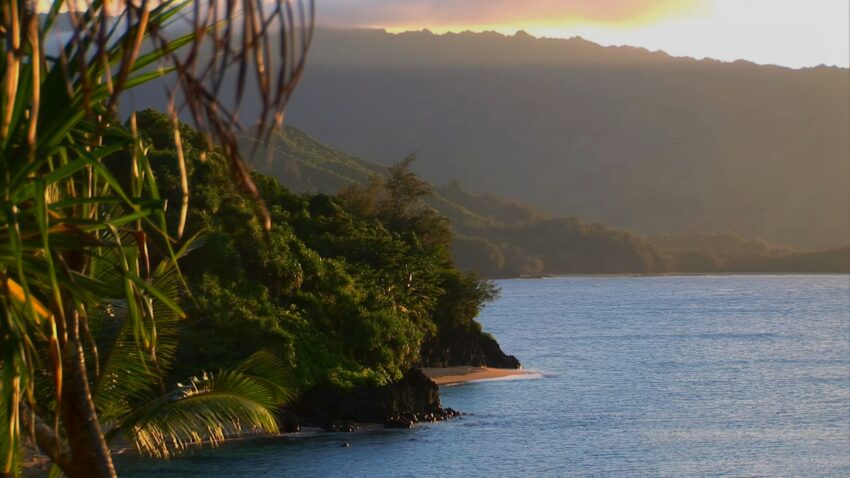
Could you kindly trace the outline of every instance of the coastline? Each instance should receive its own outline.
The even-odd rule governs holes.
[[[509,377],[533,374],[534,372],[527,371],[522,369],[512,369],[470,366],[451,366],[453,367],[429,368],[422,368],[421,371],[436,384],[440,386],[449,385],[453,385],[476,381],[497,379]]]
[[[418,369],[437,386],[450,386],[473,382],[504,379],[512,377],[530,376],[527,378],[536,378],[540,373],[521,369],[515,369],[473,366],[453,366],[449,367],[435,367]],[[306,426],[296,432],[282,432],[278,434],[250,433],[227,437],[222,441],[228,443],[253,439],[275,437],[287,439],[295,439],[312,436],[330,431],[319,426]],[[23,471],[22,476],[26,478],[33,478],[41,476],[49,470],[52,464],[47,456],[35,449],[31,449],[24,457]],[[132,445],[123,441],[110,445],[110,453],[114,456],[126,454],[139,454]],[[355,430],[361,431],[385,428],[386,427],[371,421],[357,421]],[[191,444],[192,447],[209,446],[209,441],[205,440],[200,444]],[[409,428],[413,422],[399,428]]]
[[[807,276],[845,276],[850,275],[850,271],[828,272],[772,272],[768,271],[756,272],[714,271],[710,272],[664,272],[642,273],[561,273],[545,274],[540,276],[528,277],[524,277],[520,275],[500,276],[482,276],[484,279],[493,281],[504,280],[541,280],[563,278],[613,278],[636,277],[640,278],[647,277],[688,277],[711,276]]]

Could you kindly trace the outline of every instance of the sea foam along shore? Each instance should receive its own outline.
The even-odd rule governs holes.
[[[485,380],[489,380],[513,378],[540,378],[542,375],[538,373],[521,369],[511,369],[469,366],[452,366],[454,367],[434,368],[421,368],[422,372],[438,385],[452,385],[469,382]]]

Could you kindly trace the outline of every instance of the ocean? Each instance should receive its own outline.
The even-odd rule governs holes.
[[[215,449],[201,448],[166,462],[119,456],[116,462],[121,477],[466,477],[656,477],[850,477],[850,275],[711,275],[642,277],[574,277],[497,281],[502,294],[481,313],[480,321],[509,354],[516,355],[528,370],[539,371],[531,379],[476,382],[442,388],[442,404],[469,414],[459,419],[402,430],[368,429],[353,433],[319,433],[235,441]]]

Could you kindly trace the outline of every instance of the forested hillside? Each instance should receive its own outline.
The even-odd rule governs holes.
[[[849,70],[823,67],[799,70],[741,62],[698,61],[632,47],[603,47],[581,39],[537,39],[524,34],[469,33],[436,35],[426,32],[395,34],[372,30],[318,30],[303,84],[288,109],[287,120],[317,139],[387,167],[414,152],[419,158],[415,170],[431,183],[444,184],[456,180],[475,193],[489,193],[525,203],[554,217],[577,217],[641,234],[726,232],[807,250],[825,249],[850,244],[850,99]],[[167,103],[160,84],[143,88],[128,105],[148,105],[164,109]],[[239,114],[248,125],[258,113],[258,99],[248,94],[243,99]]]
[[[461,269],[475,271],[487,277],[510,277],[547,274],[634,274],[684,272],[850,272],[850,248],[842,248],[813,254],[776,246],[762,240],[748,239],[732,234],[669,234],[646,237],[576,218],[560,218],[548,216],[529,206],[490,194],[473,194],[456,181],[443,186],[431,188],[433,194],[422,198],[426,204],[450,220],[454,233],[453,250],[455,261]],[[347,154],[316,141],[293,126],[288,126],[273,135],[270,143],[257,146],[255,167],[275,177],[292,190],[299,192],[333,194],[353,188],[377,186],[390,169]],[[253,151],[256,144],[254,137],[242,136],[243,151]]]
[[[384,188],[374,191],[375,208],[366,211],[324,194],[301,196],[293,194],[269,176],[254,176],[274,224],[267,235],[256,219],[257,204],[237,192],[228,177],[226,162],[218,152],[199,159],[205,144],[202,135],[183,125],[181,129],[190,183],[205,185],[192,191],[187,233],[201,235],[199,246],[181,265],[191,290],[189,317],[180,343],[175,378],[230,365],[258,350],[269,350],[284,359],[300,391],[324,383],[346,388],[360,384],[383,385],[397,380],[413,366],[436,364],[464,364],[518,367],[518,361],[505,355],[474,319],[480,307],[493,296],[494,290],[475,276],[455,269],[449,250],[451,235],[443,218],[418,205],[419,197],[400,193],[421,183],[400,169],[393,177],[406,181],[403,188]],[[179,204],[181,194],[170,119],[149,109],[137,115],[140,135],[151,143],[150,157],[163,195],[172,204]],[[128,162],[116,157],[116,168]],[[172,220],[176,222],[177,208],[172,208]]]
[[[495,33],[434,35],[424,32],[394,35],[376,31],[319,31],[303,89],[295,96],[287,118],[313,137],[384,165],[415,151],[419,158],[417,169],[428,181],[442,184],[455,179],[472,190],[520,200],[554,216],[574,216],[643,234],[728,232],[804,249],[836,247],[850,243],[850,73],[847,69],[819,68],[800,70],[750,64],[676,58],[635,48],[605,48],[580,39],[537,39],[521,34],[510,38]]]

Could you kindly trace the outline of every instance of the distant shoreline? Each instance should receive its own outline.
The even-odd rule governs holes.
[[[497,379],[515,376],[528,375],[535,373],[521,369],[508,369],[484,367],[466,366],[452,366],[454,367],[434,368],[423,368],[420,370],[435,383],[440,386],[447,385],[453,385],[476,381]]]
[[[530,277],[516,276],[484,277],[485,279],[494,281],[501,280],[536,280],[560,278],[573,277],[677,277],[714,276],[807,276],[811,275],[816,276],[845,276],[850,275],[850,272],[670,272],[668,273],[589,273],[545,274],[540,276]]]

